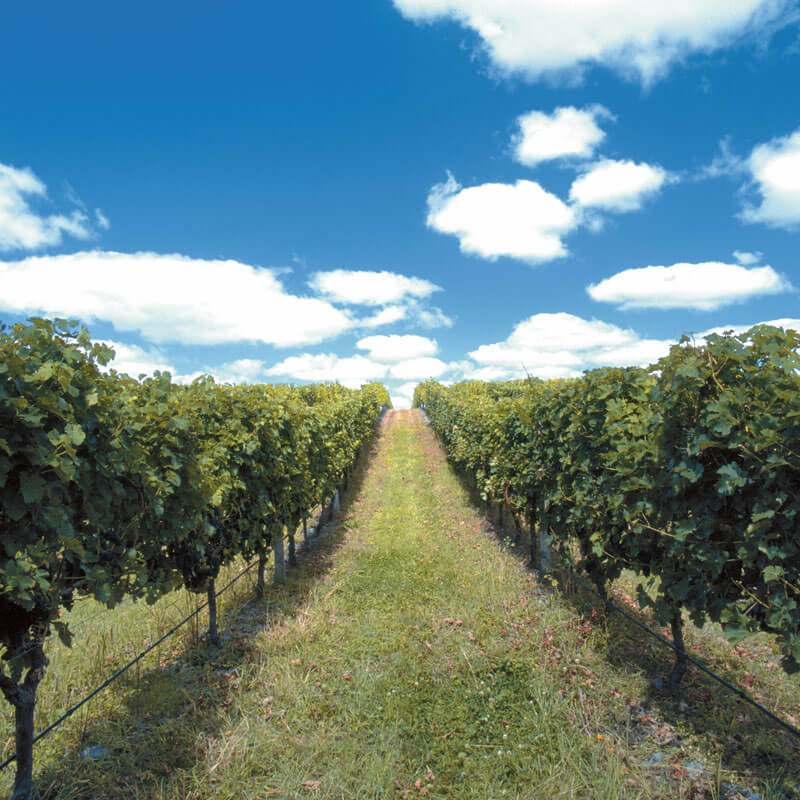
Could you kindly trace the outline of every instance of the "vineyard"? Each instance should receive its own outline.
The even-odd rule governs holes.
[[[463,383],[447,389],[431,381],[416,387],[415,403],[424,407],[454,464],[473,477],[483,498],[509,505],[517,524],[526,519],[531,529],[531,561],[538,566],[545,543],[552,545],[591,577],[600,593],[626,569],[641,577],[639,603],[652,609],[656,621],[670,624],[678,655],[669,683],[677,694],[685,669],[682,609],[700,626],[707,620],[718,622],[733,640],[759,629],[776,635],[781,643],[784,669],[791,674],[800,670],[800,362],[798,333],[760,325],[741,335],[712,336],[700,345],[684,340],[652,368],[599,369],[573,380],[512,382],[507,384]]]
[[[217,642],[215,579],[223,566],[239,556],[259,558],[261,579],[268,553],[274,549],[278,577],[282,577],[284,537],[288,534],[290,564],[294,558],[294,533],[313,508],[334,496],[373,430],[381,407],[389,403],[384,387],[369,385],[357,392],[330,385],[309,387],[221,386],[206,378],[179,387],[164,373],[140,382],[102,369],[113,353],[70,324],[38,319],[0,334],[0,636],[6,668],[0,675],[0,689],[16,710],[16,798],[28,798],[32,785],[32,746],[36,692],[46,670],[45,641],[52,628],[68,643],[71,631],[58,617],[82,595],[112,607],[126,597],[145,597],[150,602],[180,585],[208,596],[210,642]]]
[[[477,512],[470,508],[421,414],[391,418],[379,451],[364,459],[389,398],[384,387],[220,385],[207,376],[181,386],[164,373],[137,381],[106,368],[112,352],[70,323],[37,319],[0,332],[0,687],[15,713],[15,800],[33,798],[36,691],[47,674],[51,632],[80,659],[81,633],[68,623],[77,600],[133,615],[139,602],[158,607],[170,593],[186,590],[208,607],[206,647],[229,656],[230,644],[217,625],[217,596],[256,565],[256,593],[282,608],[245,673],[223,670],[227,709],[235,688],[243,697],[220,717],[220,736],[208,732],[208,681],[182,688],[185,723],[169,717],[167,739],[178,753],[199,748],[198,708],[209,765],[138,768],[152,749],[145,740],[131,770],[102,768],[107,750],[102,747],[94,791],[69,793],[69,780],[93,765],[64,763],[49,778],[70,797],[386,796],[487,797],[719,797],[723,763],[684,790],[682,771],[664,795],[632,749],[619,716],[642,707],[641,684],[601,662],[602,615],[583,616],[547,592],[517,560],[490,540]],[[638,580],[638,605],[658,625],[669,625],[678,655],[668,683],[676,696],[687,681],[683,636],[687,621],[718,624],[734,643],[755,632],[770,634],[788,675],[800,669],[800,547],[795,516],[800,508],[800,334],[761,326],[741,335],[714,336],[700,345],[685,340],[653,368],[602,369],[572,380],[418,385],[415,397],[452,464],[529,544],[529,559],[539,571],[555,556],[590,578],[602,597],[623,573]],[[299,563],[295,536],[313,520],[318,529],[357,478],[352,508],[343,523],[344,548],[337,561]],[[729,739],[770,766],[798,747],[767,729],[755,750]],[[782,677],[788,687],[777,711],[800,710],[795,678]],[[276,586],[264,586],[268,557]]]

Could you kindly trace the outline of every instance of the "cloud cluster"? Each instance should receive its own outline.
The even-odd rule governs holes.
[[[741,218],[748,222],[759,222],[772,227],[794,230],[800,225],[800,128],[790,135],[778,138],[755,147],[746,162],[746,166],[760,196],[760,203],[756,206],[748,205],[741,213]]]
[[[683,308],[711,310],[759,296],[779,293],[793,289],[791,284],[770,266],[748,268],[741,265],[716,262],[680,263],[669,266],[652,266],[624,270],[596,284],[588,285],[587,290],[593,300],[617,304],[621,309],[653,308],[664,309]]]
[[[119,331],[137,332],[150,341],[208,345],[245,341],[266,343],[280,347],[315,344],[348,331],[385,325],[414,315],[425,316],[429,326],[451,323],[440,310],[423,307],[416,299],[439,288],[427,282],[387,272],[380,273],[383,288],[373,286],[381,301],[402,300],[410,293],[417,293],[404,305],[388,306],[362,318],[350,309],[337,307],[330,299],[298,296],[287,292],[274,271],[232,261],[195,259],[176,254],[95,252],[50,256],[35,256],[12,262],[0,262],[0,310],[21,315],[34,313],[110,322]],[[347,287],[353,288],[356,303],[364,302],[358,284],[347,283],[347,272],[337,271],[346,278],[335,296],[339,303],[347,302]],[[358,276],[374,274],[354,272]]]
[[[571,314],[561,312],[536,314],[517,324],[505,341],[481,346],[468,354],[484,371],[483,380],[494,374],[499,378],[523,377],[527,375],[543,378],[562,378],[579,376],[583,370],[603,365],[618,366],[650,363],[668,352],[670,342],[642,338],[631,329],[624,329],[612,324],[597,320],[587,320]]]
[[[271,377],[279,376],[290,379],[305,381],[337,381],[343,385],[352,388],[358,388],[365,382],[379,381],[386,376],[388,369],[386,365],[375,362],[361,355],[356,355],[349,357],[340,357],[334,354],[313,354],[305,353],[298,356],[291,356],[265,370],[264,374]]]
[[[516,325],[506,340],[481,346],[469,354],[476,366],[461,365],[460,379],[501,380],[531,376],[545,379],[579,377],[584,370],[605,367],[648,366],[667,354],[671,346],[677,343],[677,339],[655,339],[643,337],[633,330],[595,319],[589,320],[567,313],[543,313],[534,315]],[[784,318],[746,325],[722,325],[697,333],[694,338],[699,340],[714,333],[729,331],[740,333],[760,323],[800,331],[800,319]]]
[[[65,234],[80,239],[91,239],[95,234],[90,218],[83,211],[76,209],[69,214],[56,214],[44,215],[36,213],[30,206],[28,199],[46,200],[46,185],[28,168],[20,169],[0,163],[0,251],[27,250],[38,250],[60,244]],[[101,227],[108,227],[108,221],[98,209],[97,224]]]
[[[348,306],[383,307],[371,316],[363,318],[360,324],[364,327],[376,327],[404,320],[415,323],[425,328],[448,327],[454,323],[440,308],[423,304],[434,292],[442,291],[440,287],[427,280],[386,271],[354,270],[338,269],[313,273],[307,284],[317,293],[330,302]]]
[[[287,294],[274,272],[233,261],[193,259],[185,256],[150,253],[80,252],[68,255],[31,257],[17,262],[0,262],[0,283],[5,288],[0,299],[0,309],[18,314],[41,312],[54,316],[78,317],[86,321],[107,320],[119,331],[134,331],[154,342],[176,341],[185,344],[218,344],[228,342],[252,341],[284,346],[316,343],[354,327],[352,317],[324,300]]]
[[[794,3],[790,0],[686,0],[643,2],[639,0],[573,0],[569,3],[558,0],[394,0],[395,5],[406,18],[426,22],[446,18],[472,29],[479,36],[492,64],[501,72],[520,74],[532,80],[548,75],[577,81],[587,67],[596,65],[608,67],[648,85],[664,75],[672,64],[696,52],[708,52],[789,23]]]
[[[564,238],[582,226],[597,229],[603,222],[596,215],[596,211],[623,213],[640,209],[646,199],[655,195],[672,177],[661,167],[644,163],[605,159],[586,166],[570,187],[570,203],[565,202],[535,181],[519,180],[514,184],[490,183],[464,188],[449,174],[446,182],[434,186],[428,195],[427,226],[439,232],[456,236],[463,252],[492,260],[505,256],[536,264],[564,257],[569,253]]]
[[[602,213],[621,213],[639,210],[644,202],[677,178],[658,165],[606,158],[590,161],[605,136],[597,121],[615,118],[604,106],[595,105],[585,108],[559,107],[550,114],[534,110],[518,118],[519,130],[512,138],[515,159],[530,167],[545,161],[557,161],[570,166],[578,166],[579,173],[572,183],[567,203],[534,180],[518,180],[515,184],[487,183],[465,188],[448,172],[446,182],[434,185],[429,192],[427,225],[434,230],[458,237],[461,251],[491,260],[505,256],[536,264],[566,256],[568,252],[564,238],[582,226],[598,232],[603,226]]]
[[[344,357],[331,353],[314,354],[306,353],[286,358],[263,371],[263,376],[278,377],[291,381],[337,381],[348,387],[356,388],[368,381],[383,381],[398,401],[394,404],[404,407],[410,404],[410,397],[417,382],[429,378],[457,375],[460,364],[445,362],[435,356],[438,346],[434,339],[413,335],[377,335],[363,338],[357,342],[357,348],[368,352],[367,356],[356,354]]]

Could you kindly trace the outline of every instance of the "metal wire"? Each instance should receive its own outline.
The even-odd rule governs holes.
[[[81,700],[72,706],[57,719],[33,738],[33,745],[60,725],[73,714],[117,679],[131,667],[137,663],[146,655],[175,633],[179,629],[198,614],[209,604],[205,601],[186,617],[125,665],[118,670]],[[248,566],[221,589],[214,596],[218,597],[258,564],[258,559]],[[16,760],[16,753],[12,753],[0,766],[0,772]]]
[[[75,623],[69,623],[69,628],[71,634],[97,619],[116,612],[117,608],[105,608]],[[10,664],[26,656],[34,650],[34,647],[30,647],[9,658],[4,660],[6,664]],[[184,601],[179,598],[163,608],[161,612],[168,612]],[[92,599],[90,595],[87,595],[76,599],[75,603],[79,600],[87,600]]]
[[[738,687],[728,681],[686,651],[678,648],[674,643],[651,628],[612,601],[605,598],[593,587],[582,580],[576,573],[572,565],[567,564],[573,580],[582,588],[602,600],[607,608],[617,612],[656,639],[662,644],[678,653],[684,655],[689,662],[713,679],[767,716],[795,737],[800,741],[800,730],[775,714]]]

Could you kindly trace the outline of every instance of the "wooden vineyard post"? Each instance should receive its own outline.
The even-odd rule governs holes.
[[[220,647],[221,645],[217,624],[217,610],[215,580],[210,580],[207,591],[208,609],[209,621],[207,639],[208,643],[216,647]]]
[[[677,609],[673,614],[671,621],[671,630],[674,644],[676,648],[676,660],[668,679],[669,684],[672,694],[677,697],[680,691],[680,686],[687,669],[688,661],[684,646],[682,619],[680,609]]]
[[[259,553],[257,570],[258,570],[256,593],[258,598],[264,599],[265,595],[265,578],[266,562],[267,558],[265,553]]]
[[[534,504],[532,502],[528,508],[528,521],[530,534],[529,549],[530,566],[537,570],[541,568],[540,560],[539,539],[536,527],[536,517]]]
[[[293,522],[288,531],[288,562],[289,566],[294,567],[297,565],[295,536],[296,527]]]
[[[274,573],[274,583],[279,584],[284,583],[286,579],[286,569],[284,545],[283,528],[277,528],[272,535],[272,544],[274,556],[274,562],[275,566]]]

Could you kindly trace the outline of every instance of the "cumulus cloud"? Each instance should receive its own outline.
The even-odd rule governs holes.
[[[106,368],[137,378],[142,374],[150,376],[156,371],[168,372],[175,376],[177,371],[162,350],[153,347],[149,348],[144,348],[138,345],[111,340],[98,340],[114,350],[115,355]]]
[[[392,405],[396,409],[407,409],[412,407],[414,391],[417,385],[417,381],[411,381],[398,385],[389,387]]]
[[[90,220],[84,212],[77,209],[68,214],[40,215],[29,206],[28,198],[44,201],[47,195],[45,184],[28,168],[19,169],[0,163],[0,251],[25,250],[36,250],[60,244],[65,234],[80,239],[89,239],[95,235]],[[103,224],[98,217],[98,224]]]
[[[244,383],[258,383],[264,380],[266,363],[261,359],[242,358],[233,361],[224,363],[207,370],[218,382],[235,384]]]
[[[757,190],[761,197],[759,205],[746,207],[741,213],[741,218],[748,222],[758,222],[774,227],[792,230],[800,226],[800,128],[789,136],[777,138],[769,142],[755,147],[746,162],[746,166]]]
[[[688,308],[702,310],[711,310],[754,297],[791,290],[791,285],[770,266],[747,268],[741,265],[716,262],[680,263],[669,266],[652,266],[624,270],[598,283],[587,286],[588,294],[596,301],[614,303],[623,309],[646,308]]]
[[[513,137],[514,153],[517,161],[528,166],[534,166],[543,161],[562,158],[590,158],[598,144],[605,138],[605,132],[597,125],[600,118],[613,119],[613,115],[602,105],[594,105],[583,109],[572,107],[558,107],[550,114],[538,111],[532,111],[518,118],[519,132]]]
[[[588,320],[566,312],[536,314],[517,324],[506,340],[481,346],[469,354],[477,366],[462,366],[461,377],[466,379],[501,380],[531,376],[545,379],[579,377],[585,370],[603,367],[649,366],[668,354],[670,347],[677,343],[678,339],[657,339],[644,337],[632,329],[594,319]],[[800,331],[800,319],[785,318],[747,325],[720,325],[694,335],[697,341],[712,334],[733,330],[736,334],[745,331],[759,323]]]
[[[309,280],[309,286],[316,292],[330,301],[345,305],[361,305],[376,306],[400,303],[409,299],[426,298],[442,288],[426,280],[386,271],[348,270],[339,269],[315,273]]]
[[[336,381],[350,388],[358,388],[364,383],[381,380],[387,375],[388,367],[360,355],[342,358],[334,354],[305,354],[289,357],[265,370],[265,374],[271,376],[283,376],[304,381]]]
[[[549,74],[578,80],[586,67],[597,65],[608,67],[648,85],[663,76],[672,64],[695,52],[709,52],[778,28],[793,20],[795,4],[790,0],[680,0],[670,3],[633,0],[574,0],[568,3],[552,0],[394,0],[395,5],[406,18],[425,22],[448,18],[476,32],[493,66],[502,72],[520,74],[532,80]]]
[[[451,369],[450,365],[437,358],[424,357],[420,358],[413,358],[401,361],[392,365],[389,370],[390,377],[406,381],[415,380],[423,380],[429,378],[438,378]]]
[[[567,251],[561,237],[578,226],[579,220],[575,210],[535,182],[522,180],[514,184],[489,183],[463,189],[450,174],[446,183],[434,186],[428,197],[429,213],[427,219],[428,226],[438,231],[458,236],[462,251],[493,260],[500,256],[508,256],[536,263],[565,256]]]
[[[667,353],[671,342],[640,337],[635,331],[597,320],[587,320],[566,312],[536,314],[516,325],[507,340],[480,346],[468,355],[488,372],[494,370],[503,377],[523,377],[527,374],[534,377],[547,378],[577,377],[586,369],[601,366],[646,365]]]
[[[357,342],[357,348],[368,351],[371,358],[377,361],[393,363],[409,359],[433,356],[438,352],[438,346],[436,341],[428,338],[416,335],[376,335],[363,338]]]
[[[570,199],[580,206],[620,212],[634,211],[640,209],[645,199],[659,191],[669,178],[668,173],[661,167],[644,163],[638,163],[628,160],[613,160],[605,159],[592,164],[586,171],[574,181],[570,189]]]
[[[186,344],[214,344],[243,341],[263,342],[281,347],[316,343],[358,326],[358,320],[324,300],[288,294],[273,271],[231,261],[194,259],[179,255],[163,255],[152,253],[80,252],[68,255],[30,257],[17,262],[0,262],[0,310],[17,314],[42,313],[49,315],[108,321],[119,331],[136,331],[153,342],[177,341]]]
[[[751,266],[760,263],[763,257],[763,253],[759,252],[750,252],[737,250],[733,252],[734,259],[740,264],[744,266]]]

